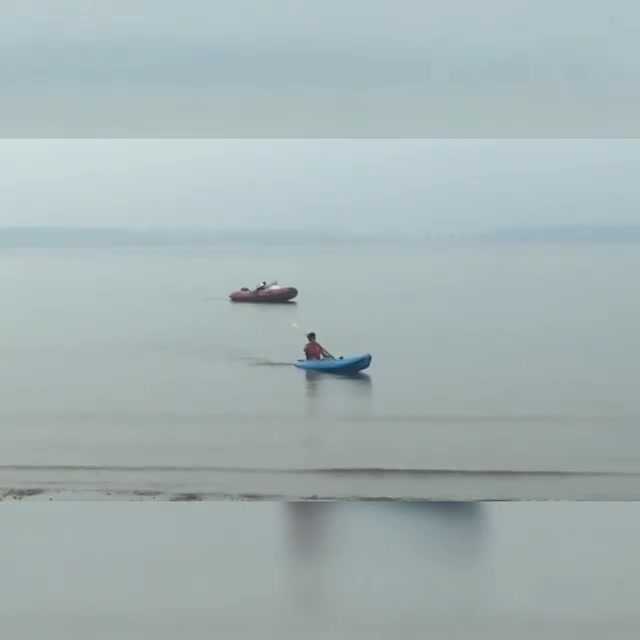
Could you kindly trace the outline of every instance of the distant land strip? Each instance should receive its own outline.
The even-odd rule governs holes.
[[[432,468],[348,467],[306,468],[238,467],[209,466],[127,465],[0,465],[0,472],[82,472],[147,473],[151,472],[162,473],[199,473],[285,475],[289,474],[304,475],[393,476],[428,476],[444,475],[487,476],[545,476],[554,477],[567,476],[602,477],[611,476],[616,477],[625,476],[632,477],[640,475],[640,469],[633,471],[626,470],[616,471],[533,470],[499,469]]]
[[[508,228],[474,233],[442,232],[438,233],[416,232],[342,233],[316,229],[253,229],[249,231],[213,229],[156,229],[65,227],[0,227],[0,249],[23,248],[152,248],[253,246],[261,248],[291,246],[331,246],[362,247],[450,245],[454,246],[566,244],[573,245],[640,245],[640,225],[609,225],[605,226],[563,226]]]

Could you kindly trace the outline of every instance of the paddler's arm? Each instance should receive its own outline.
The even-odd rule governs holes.
[[[333,356],[320,345],[322,356],[325,358],[333,359]]]

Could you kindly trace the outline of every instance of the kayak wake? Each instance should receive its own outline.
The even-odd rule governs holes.
[[[290,367],[292,362],[275,361],[261,358],[245,358],[245,361],[249,362],[250,366],[263,367],[283,367],[285,366]]]

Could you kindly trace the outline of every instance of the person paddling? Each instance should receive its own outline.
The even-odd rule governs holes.
[[[332,359],[333,357],[316,341],[316,333],[312,332],[306,335],[309,342],[304,346],[304,352],[307,360],[319,360],[324,358],[328,358]]]

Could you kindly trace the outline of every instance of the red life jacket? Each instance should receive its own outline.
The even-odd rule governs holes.
[[[322,347],[316,342],[310,342],[305,346],[304,351],[308,359],[317,360],[321,359],[322,353]]]

